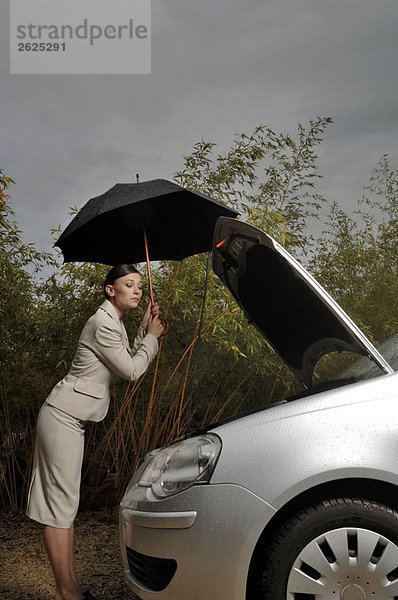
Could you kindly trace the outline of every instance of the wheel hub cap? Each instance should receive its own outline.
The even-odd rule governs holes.
[[[286,599],[291,600],[303,599],[308,600],[387,600],[398,599],[398,545],[374,531],[358,528],[339,528],[327,532],[314,539],[305,546],[297,557],[289,574]]]

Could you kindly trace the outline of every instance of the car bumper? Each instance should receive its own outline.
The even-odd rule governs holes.
[[[149,490],[137,490],[143,496],[137,500],[137,493],[123,498],[120,509],[120,528],[122,556],[126,580],[130,587],[141,600],[155,599],[164,600],[244,600],[246,593],[246,581],[252,553],[261,533],[275,511],[269,504],[245,488],[230,484],[198,485],[167,499],[161,500],[154,499]]]

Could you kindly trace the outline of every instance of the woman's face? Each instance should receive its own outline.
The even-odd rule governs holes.
[[[137,308],[140,300],[143,294],[142,288],[143,286],[141,276],[137,273],[132,273],[125,276],[118,278],[113,285],[106,286],[106,291],[111,298],[111,302],[115,307],[120,317],[123,316],[126,311],[133,308]]]

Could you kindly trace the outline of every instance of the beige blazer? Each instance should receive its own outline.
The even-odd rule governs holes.
[[[104,418],[108,410],[110,397],[110,385],[122,379],[133,381],[143,374],[158,351],[158,340],[154,335],[146,333],[144,329],[140,327],[131,349],[123,322],[119,318],[114,307],[110,301],[105,300],[94,315],[87,322],[78,341],[78,347],[68,374],[55,386],[46,401],[68,414],[82,420],[100,421]]]

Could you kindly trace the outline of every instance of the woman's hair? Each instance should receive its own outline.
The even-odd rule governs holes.
[[[103,285],[105,297],[109,300],[110,298],[106,291],[106,285],[113,285],[118,278],[123,277],[129,274],[136,273],[140,272],[133,266],[129,264],[120,264],[116,265],[108,272]]]

